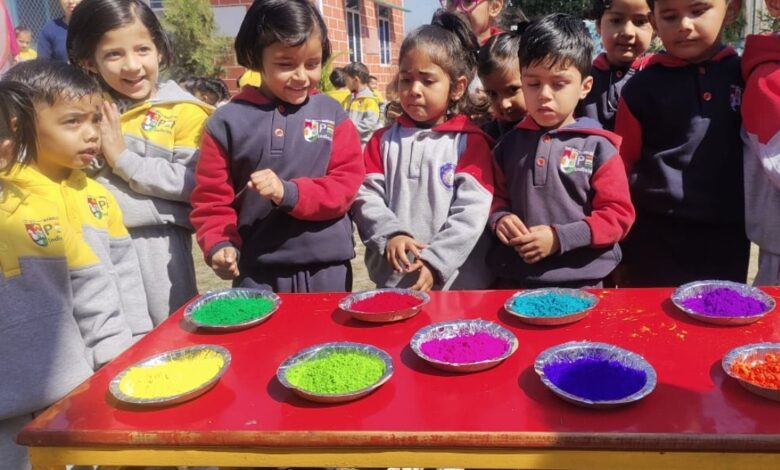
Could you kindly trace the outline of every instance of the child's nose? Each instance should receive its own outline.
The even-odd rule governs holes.
[[[138,71],[141,67],[141,63],[135,55],[131,53],[126,56],[123,64],[123,68],[127,71]]]
[[[685,31],[689,31],[693,29],[693,19],[687,16],[685,16],[681,19],[680,28],[681,30]]]

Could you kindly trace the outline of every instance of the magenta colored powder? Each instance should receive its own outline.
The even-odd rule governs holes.
[[[438,361],[457,364],[478,362],[497,358],[506,353],[510,346],[506,340],[481,332],[463,335],[445,339],[434,339],[421,344],[420,349],[427,356]]]
[[[711,291],[683,300],[683,305],[687,308],[704,315],[723,317],[739,317],[756,315],[761,313],[766,310],[767,305],[751,297],[743,295],[733,289],[723,288],[716,288]]]

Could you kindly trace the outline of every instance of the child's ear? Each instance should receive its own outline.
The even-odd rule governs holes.
[[[725,15],[724,25],[729,25],[735,22],[738,18],[741,10],[742,4],[742,0],[730,0],[727,5],[726,16]]]
[[[588,76],[582,81],[581,86],[580,100],[584,99],[589,93],[591,91],[593,84],[593,78],[592,76]]]
[[[98,72],[93,60],[86,60],[79,63],[79,66],[83,69],[92,74],[97,75],[98,75]]]
[[[494,18],[500,14],[504,7],[504,0],[493,0],[489,2],[489,17]]]
[[[455,102],[461,99],[466,91],[468,86],[468,78],[465,76],[460,76],[452,85],[450,91],[450,100]]]

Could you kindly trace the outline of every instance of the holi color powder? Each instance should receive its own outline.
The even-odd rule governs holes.
[[[119,382],[119,389],[125,394],[133,398],[144,399],[166,398],[171,397],[194,390],[211,380],[219,373],[224,364],[224,359],[222,355],[212,350],[203,350],[191,355],[179,358],[162,363],[151,365],[131,367]]]
[[[383,360],[373,355],[355,351],[334,351],[304,361],[289,368],[284,376],[293,385],[308,392],[323,395],[331,395],[351,393],[373,385],[385,374],[385,364]]]
[[[762,302],[752,297],[743,295],[735,290],[727,288],[717,288],[710,291],[683,300],[682,303],[685,307],[697,313],[705,315],[723,317],[740,317],[757,315],[765,311],[768,306]]]
[[[402,294],[394,292],[382,292],[370,297],[355,302],[350,306],[351,310],[359,312],[374,313],[379,313],[397,311],[415,307],[423,303],[420,299],[412,295]]]
[[[631,368],[624,365],[617,361],[594,358],[582,358],[572,362],[560,362],[547,365],[544,369],[544,374],[559,388],[573,395],[592,401],[619,400],[627,397],[641,390],[647,381],[647,377],[644,371]]]
[[[437,361],[455,364],[463,364],[479,362],[498,358],[509,350],[510,344],[504,339],[492,336],[483,332],[472,334],[466,334],[444,339],[434,339],[421,344],[420,349],[425,355]]]
[[[567,315],[582,311],[592,306],[592,302],[588,300],[576,296],[553,293],[546,293],[541,295],[520,296],[514,299],[511,304],[512,310],[527,316],[544,317],[555,317]]]
[[[222,297],[224,298],[218,298],[206,303],[195,310],[192,314],[193,319],[203,324],[219,326],[226,326],[239,324],[262,317],[270,313],[273,309],[275,304],[272,300],[264,297],[236,298]]]
[[[776,390],[780,390],[780,356],[768,352],[762,361],[752,361],[748,363],[738,361],[732,364],[731,371],[742,379],[759,386]]]

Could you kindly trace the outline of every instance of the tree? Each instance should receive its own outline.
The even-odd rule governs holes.
[[[163,13],[161,21],[169,35],[173,44],[173,65],[171,71],[173,78],[180,79],[189,76],[217,76],[221,73],[223,64],[229,50],[230,40],[217,34],[217,28],[210,2],[206,0],[163,0]]]

